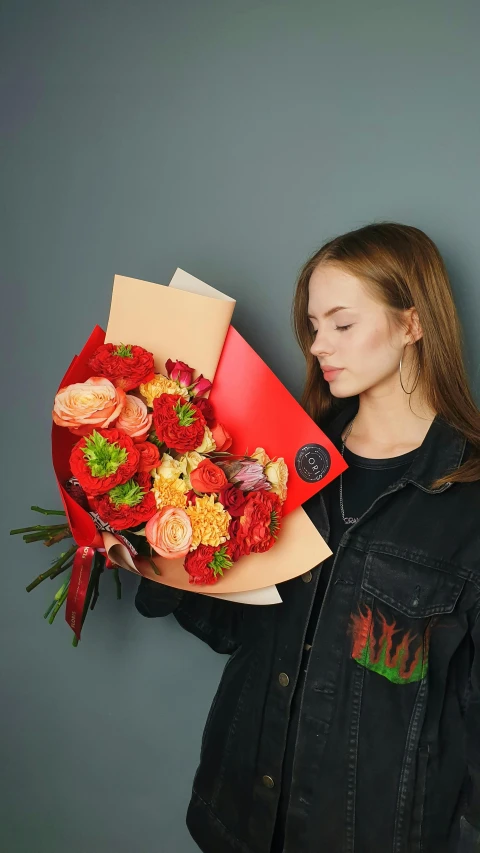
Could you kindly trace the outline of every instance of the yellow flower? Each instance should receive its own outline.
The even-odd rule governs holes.
[[[176,381],[169,379],[161,374],[155,374],[155,378],[148,383],[140,384],[139,389],[141,394],[145,399],[149,407],[153,408],[153,400],[164,393],[173,394],[180,394],[188,400],[189,396],[188,391],[180,386]]]
[[[200,463],[206,457],[195,451],[190,451],[181,456],[178,460],[178,464],[179,464],[183,474],[187,489],[187,491],[191,489],[190,475],[192,471],[196,469]]]
[[[155,470],[154,476],[160,477],[166,481],[172,482],[178,479],[184,473],[184,469],[180,462],[173,458],[172,456],[165,452],[162,457],[161,464]]]
[[[203,441],[200,446],[196,450],[198,453],[203,454],[211,452],[216,449],[216,444],[213,438],[210,428],[206,424]]]
[[[287,492],[288,468],[283,458],[278,458],[274,461],[269,461],[264,470],[266,476],[272,486],[271,492],[272,491],[277,494],[282,502],[286,500]]]
[[[251,456],[254,459],[258,461],[261,466],[265,467],[270,461],[270,459],[263,448],[259,447],[254,452]]]
[[[186,508],[186,512],[190,519],[193,533],[192,538],[191,550],[193,550],[201,544],[210,545],[215,547],[223,543],[229,539],[228,529],[231,517],[220,502],[215,502],[215,495],[208,495],[201,498],[197,497],[195,505],[190,505]]]
[[[179,478],[174,480],[167,480],[162,477],[157,475],[154,479],[153,488],[157,508],[160,509],[167,506],[184,508],[187,502],[186,497],[186,485],[183,479]]]

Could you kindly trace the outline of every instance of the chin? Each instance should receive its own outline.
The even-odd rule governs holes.
[[[353,396],[356,392],[351,390],[347,387],[342,387],[342,382],[330,382],[330,392],[333,397],[341,399],[346,398]]]

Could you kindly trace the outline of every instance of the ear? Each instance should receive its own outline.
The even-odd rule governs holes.
[[[412,307],[405,312],[406,318],[405,316],[408,339],[407,343],[413,344],[423,336],[423,332],[416,307]]]

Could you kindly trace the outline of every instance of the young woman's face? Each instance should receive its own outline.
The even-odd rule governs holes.
[[[387,393],[398,385],[398,374],[399,362],[407,339],[404,333],[395,331],[388,324],[386,309],[370,297],[359,279],[333,265],[318,266],[310,278],[308,313],[315,337],[310,351],[318,360],[333,396],[342,398],[356,395],[375,386]],[[330,372],[326,368],[339,368]]]

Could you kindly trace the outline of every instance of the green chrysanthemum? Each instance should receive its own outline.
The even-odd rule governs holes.
[[[109,491],[109,498],[112,504],[117,508],[121,506],[128,506],[133,507],[141,503],[146,492],[143,488],[142,488],[132,479],[123,484],[115,487]]]
[[[84,457],[92,476],[101,478],[110,476],[116,472],[120,466],[126,462],[128,455],[126,449],[119,447],[118,442],[109,442],[106,438],[94,430],[93,433],[85,438],[85,446],[83,450]]]
[[[115,355],[124,358],[133,358],[132,347],[133,346],[129,345],[119,344],[117,348],[113,351],[113,355]]]
[[[206,565],[213,570],[215,576],[224,574],[223,570],[232,568],[233,562],[226,552],[226,546],[221,546],[215,553],[211,561]]]
[[[196,418],[196,413],[194,409],[189,402],[181,403],[179,399],[174,407],[177,414],[180,425],[186,427],[191,426],[195,422]]]

